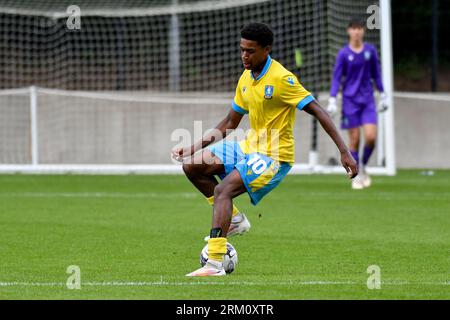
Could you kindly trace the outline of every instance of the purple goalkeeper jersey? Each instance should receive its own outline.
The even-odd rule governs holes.
[[[343,96],[348,97],[356,97],[354,96],[364,97],[373,96],[373,79],[379,92],[384,92],[384,90],[381,79],[380,64],[376,48],[372,45],[364,42],[363,50],[359,53],[354,52],[348,45],[344,46],[339,52],[336,58],[331,86],[330,96],[336,97],[339,91],[341,84],[343,84]]]

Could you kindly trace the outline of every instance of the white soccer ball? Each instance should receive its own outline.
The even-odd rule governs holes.
[[[227,274],[232,273],[237,265],[238,259],[237,251],[235,249],[230,243],[227,243],[227,251],[225,255],[224,254],[223,265],[224,269]],[[201,252],[200,257],[200,263],[202,267],[205,265],[208,259],[208,245],[205,245]]]

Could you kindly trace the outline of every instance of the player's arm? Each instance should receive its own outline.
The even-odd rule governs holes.
[[[330,97],[331,97],[337,98],[336,97],[340,89],[342,77],[344,72],[344,67],[345,59],[344,54],[340,51],[336,57],[336,59],[333,71],[332,82],[331,80]]]
[[[373,56],[370,62],[371,62],[371,69],[372,77],[374,80],[377,88],[380,93],[384,93],[384,89],[382,81],[381,72],[381,66],[377,51],[374,47],[373,49]]]
[[[373,49],[373,57],[371,61],[371,73],[377,88],[380,94],[380,100],[378,106],[378,110],[379,112],[383,112],[387,110],[388,106],[388,98],[385,92],[384,91],[381,74],[381,68],[380,61],[378,56],[377,51],[374,47]]]
[[[190,146],[185,148],[177,148],[172,151],[172,155],[175,159],[180,160],[185,157],[188,157],[192,155],[196,152],[206,147],[211,144],[221,140],[232,130],[236,129],[240,123],[244,114],[240,113],[231,108],[227,116],[223,120],[219,122],[215,128],[204,135],[201,139]]]
[[[313,116],[319,121],[321,125],[331,138],[339,149],[341,156],[341,162],[343,166],[346,170],[349,177],[354,178],[358,173],[358,168],[356,162],[353,158],[335,125],[328,113],[314,100],[303,107],[304,111]]]
[[[331,82],[330,97],[328,102],[327,111],[329,114],[333,115],[337,113],[337,102],[336,98],[339,91],[341,85],[341,81],[343,74],[345,60],[343,55],[342,52],[339,52],[336,58],[336,61],[334,67],[332,80]]]

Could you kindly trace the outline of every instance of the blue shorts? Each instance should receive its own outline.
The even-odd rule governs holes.
[[[374,98],[372,94],[371,96],[343,97],[342,118],[341,125],[341,129],[347,129],[359,127],[365,124],[377,124],[377,113]]]
[[[279,162],[261,153],[256,153],[244,154],[237,141],[229,141],[223,140],[207,148],[221,160],[225,168],[225,173],[219,176],[223,179],[235,169],[239,172],[243,182],[250,197],[252,205],[255,205],[267,194],[279,184],[288,173],[292,166],[286,162]]]

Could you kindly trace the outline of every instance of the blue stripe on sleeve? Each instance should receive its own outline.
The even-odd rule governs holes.
[[[233,110],[243,115],[248,113],[248,111],[244,109],[239,106],[233,101],[232,106]]]
[[[306,105],[315,100],[313,96],[311,95],[309,95],[304,98],[297,104],[297,108],[300,110],[302,110]]]

